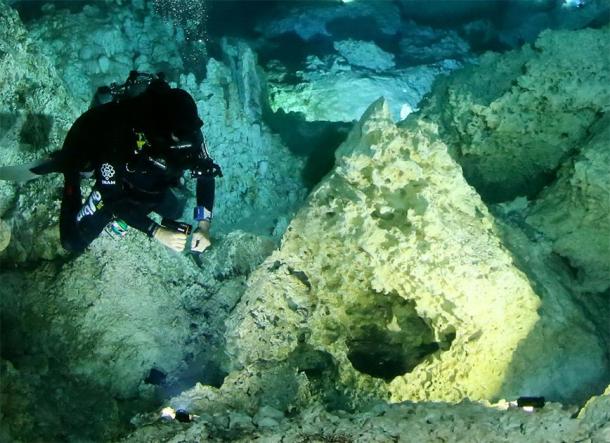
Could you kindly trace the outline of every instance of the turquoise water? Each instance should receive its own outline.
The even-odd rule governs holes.
[[[578,29],[605,30],[610,19],[609,6],[601,0],[512,2],[506,1],[285,1],[125,0],[121,1],[7,2],[0,11],[0,166],[28,163],[58,150],[73,121],[86,110],[97,87],[125,80],[130,70],[165,73],[172,85],[187,90],[197,102],[209,151],[225,173],[217,182],[217,198],[211,234],[212,246],[205,254],[175,253],[130,229],[123,240],[100,236],[82,256],[67,255],[60,247],[57,227],[63,180],[58,174],[25,183],[0,182],[0,371],[1,441],[117,441],[147,422],[155,423],[160,409],[198,384],[231,390],[250,376],[227,342],[243,339],[236,317],[255,270],[291,278],[282,307],[266,318],[264,298],[250,316],[264,328],[279,328],[277,347],[288,351],[284,361],[266,360],[266,350],[250,350],[260,358],[252,401],[238,396],[209,403],[225,413],[228,408],[254,417],[260,406],[274,407],[283,418],[296,417],[308,404],[302,398],[302,377],[307,377],[309,393],[328,410],[356,412],[371,402],[387,400],[386,386],[451,349],[456,339],[456,328],[438,329],[395,293],[382,303],[374,302],[379,293],[369,287],[369,299],[349,305],[350,294],[336,293],[337,319],[336,330],[303,322],[302,328],[282,329],[283,321],[314,310],[316,290],[341,283],[325,281],[325,269],[304,272],[281,260],[264,261],[281,246],[285,233],[298,236],[289,224],[335,169],[337,149],[354,134],[355,123],[380,95],[387,99],[390,118],[406,129],[423,113],[435,124],[466,179],[505,227],[491,229],[535,288],[548,282],[539,275],[553,275],[552,286],[565,289],[577,325],[583,324],[597,347],[581,360],[552,360],[553,378],[537,373],[523,383],[531,390],[546,390],[550,399],[578,405],[608,385],[607,277],[603,262],[603,222],[580,228],[588,235],[575,239],[549,221],[561,217],[546,212],[563,202],[551,188],[589,178],[567,179],[581,147],[603,137],[604,96],[604,36],[579,37],[590,46],[563,55],[554,42],[535,43],[545,29],[560,31],[558,42]],[[416,195],[427,185],[416,182],[405,195],[380,193],[384,203],[347,216],[345,223],[370,216],[380,226],[394,227],[395,217],[385,206],[405,207],[402,215],[425,210],[428,203]],[[554,93],[538,92],[547,56],[550,67],[574,57],[587,79],[556,84]],[[195,198],[194,183],[186,175],[178,193],[187,206],[182,218],[190,224]],[[332,198],[315,221],[335,230]],[[503,96],[520,87],[526,90],[521,109]],[[348,192],[339,182],[336,197],[357,200],[370,189]],[[219,440],[248,439],[251,431],[227,431]],[[593,182],[591,200],[604,198],[605,181]],[[546,251],[540,270],[529,264],[540,258],[526,240]],[[353,240],[366,246],[367,235],[354,229]],[[543,310],[571,324],[547,302]],[[564,375],[567,387],[546,383]],[[377,187],[382,175],[365,170]],[[342,364],[355,379],[340,378]],[[544,322],[531,335],[547,333]],[[565,78],[575,75],[566,61]],[[494,73],[482,78],[477,67]],[[544,97],[531,108],[528,99]],[[527,346],[514,354],[528,356]],[[507,376],[507,387],[519,384]],[[491,50],[504,56],[483,56]],[[510,237],[513,228],[524,235]]]

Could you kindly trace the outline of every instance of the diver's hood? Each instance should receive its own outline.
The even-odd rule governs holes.
[[[153,82],[144,93],[133,99],[131,111],[137,127],[145,132],[150,139],[158,138],[167,140],[171,140],[171,133],[181,139],[201,129],[203,122],[198,116],[197,106],[191,95],[183,89],[171,88],[164,82]]]

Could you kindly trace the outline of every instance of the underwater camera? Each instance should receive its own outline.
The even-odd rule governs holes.
[[[182,233],[186,235],[190,235],[192,231],[192,227],[190,224],[183,222],[173,220],[164,218],[161,222],[161,225],[169,229]]]

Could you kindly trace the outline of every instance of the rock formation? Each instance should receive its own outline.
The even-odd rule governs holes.
[[[579,153],[563,165],[559,172],[557,181],[552,185],[543,191],[532,207],[527,222],[542,232],[552,243],[552,248],[555,253],[569,261],[570,265],[577,273],[578,286],[581,291],[602,293],[610,289],[610,175],[607,168],[610,163],[610,152],[608,148],[610,137],[610,121],[607,115],[602,120],[591,128],[589,138],[580,146]]]
[[[609,108],[610,92],[607,81],[609,65],[605,55],[610,49],[610,28],[572,32],[562,31],[543,33],[533,46],[526,45],[521,49],[508,54],[488,54],[482,57],[478,66],[471,66],[437,84],[425,111],[440,126],[444,138],[464,170],[465,177],[488,202],[508,201],[518,196],[534,197],[543,187],[552,182],[557,171],[564,161],[578,151],[588,138],[592,127]]]
[[[202,255],[175,254],[135,231],[118,241],[101,235],[84,254],[74,257],[61,252],[56,229],[62,177],[51,175],[27,184],[0,183],[0,330],[0,441],[60,441],[400,441],[579,441],[604,442],[610,439],[609,213],[608,146],[608,28],[546,32],[533,44],[505,54],[486,54],[476,63],[432,84],[434,78],[472,60],[465,33],[419,27],[402,19],[397,4],[281,5],[294,15],[267,18],[257,40],[219,38],[201,76],[187,71],[183,30],[152,15],[150,5],[138,0],[121,6],[99,3],[71,13],[45,6],[44,16],[23,27],[13,9],[0,2],[0,69],[9,81],[1,82],[1,165],[32,161],[56,149],[75,116],[86,108],[95,86],[121,80],[129,69],[167,69],[173,85],[189,90],[198,104],[210,150],[226,175],[219,180],[212,247]],[[335,166],[307,192],[301,177],[304,165],[267,126],[279,108],[298,112],[315,124],[357,121],[335,154]],[[329,49],[309,54],[301,67],[267,57],[275,38],[291,33],[304,42],[321,42]],[[527,412],[514,401],[523,396],[545,396],[546,406]],[[193,187],[181,190],[192,204]],[[432,90],[419,113],[420,97]],[[465,21],[473,4],[463,3]]]
[[[27,163],[46,156],[60,145],[71,122],[78,115],[75,101],[59,77],[55,65],[44,54],[38,42],[34,41],[24,28],[15,10],[0,2],[0,70],[3,80],[0,84],[0,137],[2,144],[0,152],[0,162],[2,166]],[[57,208],[55,202],[58,192],[58,177],[25,184],[0,180],[0,216],[4,221],[3,232],[12,232],[12,239],[0,257],[9,257],[15,261],[23,261],[30,257],[55,257],[59,251],[50,245],[58,243],[54,230]]]
[[[286,438],[320,441],[336,439],[390,439],[413,435],[425,442],[432,439],[498,441],[512,440],[545,441],[549,435],[569,441],[587,438],[602,442],[610,430],[606,424],[608,393],[592,401],[575,420],[573,411],[550,404],[532,415],[506,403],[473,403],[463,400],[541,395],[569,402],[581,401],[608,383],[607,349],[569,292],[538,284],[534,277],[519,270],[520,264],[501,243],[502,231],[472,188],[468,187],[432,125],[413,119],[399,129],[391,120],[386,104],[379,102],[371,108],[338,152],[338,168],[314,190],[307,204],[292,222],[279,250],[273,253],[249,278],[248,287],[227,322],[228,349],[234,369],[219,389],[199,385],[169,401],[171,408],[189,411],[195,421],[186,428],[164,423],[160,414],[140,415],[134,422],[141,428],[125,441],[144,442],[152,435],[239,441]],[[549,275],[544,263],[539,272]]]

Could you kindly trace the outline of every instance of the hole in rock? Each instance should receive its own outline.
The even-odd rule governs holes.
[[[326,28],[333,36],[336,41],[349,39],[373,42],[385,51],[396,54],[398,50],[397,40],[394,35],[385,34],[371,15],[366,17],[339,17],[332,20],[327,24]]]
[[[258,52],[261,64],[265,65],[272,60],[280,60],[287,70],[286,75],[297,71],[307,69],[307,58],[311,56],[316,56],[322,58],[329,54],[333,54],[334,50],[331,42],[326,39],[315,37],[308,41],[305,41],[294,32],[290,32],[268,40],[267,44],[261,47]],[[300,83],[295,81],[294,84]]]
[[[301,344],[291,353],[290,358],[291,362],[298,371],[306,374],[309,379],[329,378],[329,377],[333,378],[336,373],[336,366],[332,357],[329,353],[315,349],[311,346],[306,344]]]
[[[0,113],[0,134],[5,135],[14,125],[18,121],[19,115],[16,113]]]
[[[223,385],[225,378],[228,374],[224,370],[219,362],[210,359],[204,354],[196,356],[189,356],[189,361],[187,367],[178,373],[171,376],[162,384],[161,389],[163,397],[168,398],[178,395],[182,392],[191,388],[199,383],[217,388],[219,388]]]
[[[439,343],[424,343],[418,346],[406,347],[402,344],[395,342],[395,337],[383,331],[375,331],[365,339],[353,340],[348,343],[349,351],[348,358],[356,370],[366,374],[389,381],[396,377],[410,372],[428,355],[439,349]]]
[[[149,372],[148,376],[144,379],[145,383],[149,384],[158,385],[162,384],[165,380],[167,376],[164,372],[155,368],[152,368]]]
[[[329,411],[339,410],[346,411],[351,410],[353,402],[348,393],[346,393],[338,379],[338,370],[336,362],[330,353],[316,349],[312,346],[306,343],[300,343],[289,356],[290,366],[294,368],[298,373],[304,373],[309,381],[312,394],[318,397]]]
[[[434,331],[416,312],[414,303],[410,302],[395,294],[384,294],[374,293],[374,296],[346,310],[350,317],[350,327],[348,343],[348,358],[355,369],[370,376],[388,381],[396,377],[410,372],[429,355],[439,350],[448,350],[454,337],[448,334],[442,344],[434,341]]]

